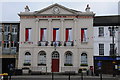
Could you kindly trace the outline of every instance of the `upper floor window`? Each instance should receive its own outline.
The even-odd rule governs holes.
[[[115,48],[115,45],[116,44],[110,44],[110,55],[113,55],[113,47]],[[115,50],[114,48],[114,52]]]
[[[4,41],[4,48],[9,48],[9,41]]]
[[[87,28],[81,28],[81,42],[88,42],[87,32]]]
[[[32,35],[31,37],[32,33],[31,34],[32,29],[30,28],[26,28],[25,31],[25,41],[31,41],[31,39]]]
[[[10,32],[10,25],[5,25],[4,28],[5,33],[6,32]]]
[[[2,33],[2,24],[0,24],[0,33]]]
[[[104,44],[99,44],[99,55],[104,55]]]
[[[47,29],[45,28],[41,28],[40,33],[40,41],[47,41]]]
[[[17,34],[17,25],[12,25],[12,32],[13,34]]]
[[[9,38],[8,34],[5,34],[4,37],[4,41],[10,40],[9,39]]]
[[[104,27],[99,27],[99,36],[104,36]]]
[[[18,38],[19,37],[15,34],[12,34],[12,41],[16,41],[17,43]]]
[[[109,30],[110,36],[113,36],[113,32],[111,27]]]
[[[72,28],[66,28],[66,42],[71,41],[72,41]]]
[[[53,41],[55,42],[56,41],[60,41],[60,32],[59,28],[53,28]]]

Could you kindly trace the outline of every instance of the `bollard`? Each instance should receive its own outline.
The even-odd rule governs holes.
[[[100,80],[102,80],[102,72],[101,70],[100,76]]]
[[[81,72],[81,80],[83,80],[83,72]]]
[[[52,71],[52,80],[54,80],[54,73]]]
[[[70,71],[69,74],[68,80],[70,80]]]

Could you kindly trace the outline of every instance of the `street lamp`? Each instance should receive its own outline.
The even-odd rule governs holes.
[[[9,45],[10,54],[11,52],[11,41],[12,37],[11,39],[12,35],[11,33],[8,33],[8,37]]]
[[[120,28],[113,26],[112,27],[108,27],[108,31],[109,30],[112,37],[112,46],[113,46],[112,50],[112,54],[109,55],[113,57],[113,63],[112,61],[113,65],[113,77],[117,76],[116,75],[114,69],[115,71],[114,67],[115,69],[115,55],[116,57],[115,49],[115,45],[114,41],[115,35],[115,31],[116,31]]]
[[[115,49],[114,39],[115,37],[115,31],[119,30],[118,29],[118,27],[111,26],[113,27],[109,27],[108,30],[109,30],[112,37],[112,42],[113,46],[112,44],[113,47],[112,54],[109,55],[113,56],[116,56]]]
[[[3,55],[3,51],[4,43],[4,31],[2,27],[2,53]]]

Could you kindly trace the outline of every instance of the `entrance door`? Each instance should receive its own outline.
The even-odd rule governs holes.
[[[55,50],[52,54],[52,72],[59,72],[59,53],[56,51]]]

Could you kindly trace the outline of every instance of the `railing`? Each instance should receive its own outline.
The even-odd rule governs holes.
[[[67,66],[63,67],[61,67],[61,72],[73,71],[78,72],[79,68],[79,67]]]
[[[62,43],[59,41],[52,41],[51,44],[51,46],[62,46]]]
[[[37,67],[31,67],[31,71],[34,72],[39,72],[37,71],[42,72],[48,73],[47,72],[47,67],[45,66],[39,66]]]
[[[33,44],[33,42],[29,41],[24,41],[26,42],[21,42],[21,44]]]
[[[16,47],[12,47],[10,48],[3,48],[3,54],[16,54]]]
[[[74,46],[74,42],[72,41],[67,41],[69,42],[64,42],[64,46]]]
[[[48,41],[39,41],[38,44],[38,46],[48,46]]]

